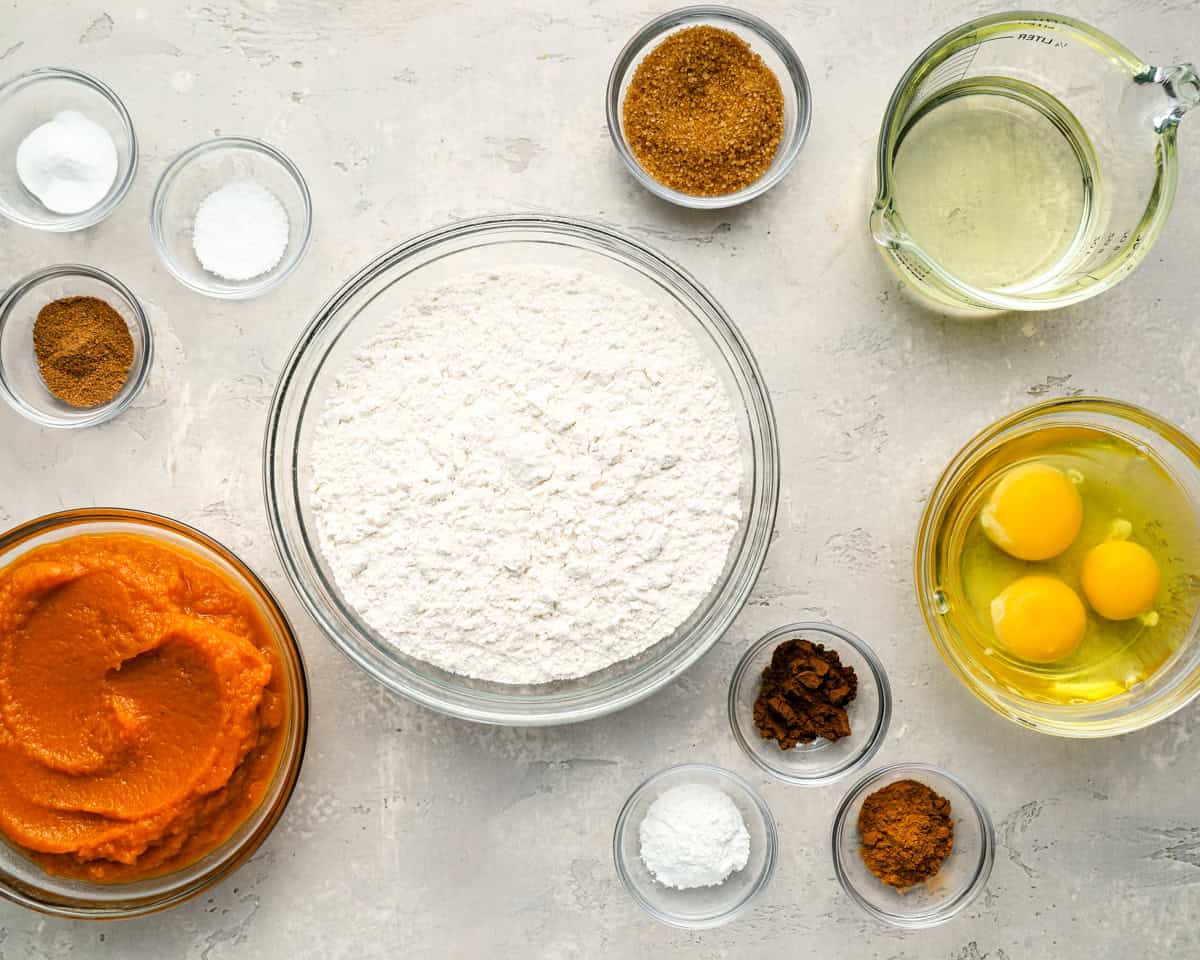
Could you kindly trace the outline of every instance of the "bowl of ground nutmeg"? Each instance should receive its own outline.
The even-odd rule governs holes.
[[[647,189],[665,200],[691,208],[710,209],[729,207],[757,197],[781,180],[794,164],[808,131],[811,112],[810,88],[802,63],[786,39],[767,23],[752,15],[728,7],[703,5],[683,8],[663,15],[642,28],[622,49],[610,75],[607,92],[607,122],[615,147],[634,177]]]
[[[0,394],[14,409],[39,425],[65,428],[89,426],[109,420],[127,408],[144,385],[152,360],[152,333],[144,312],[133,293],[114,277],[94,267],[70,264],[44,268],[13,285],[0,299]]]
[[[957,777],[933,765],[922,763],[899,763],[873,771],[857,783],[839,803],[832,830],[834,870],[842,887],[857,904],[878,920],[900,928],[923,928],[943,923],[964,910],[987,885],[994,859],[995,837],[991,820],[981,801]]]
[[[785,782],[807,786],[827,785],[864,767],[877,752],[887,733],[892,709],[890,688],[883,666],[868,644],[851,632],[829,623],[807,622],[785,625],[767,634],[748,649],[733,672],[727,702],[733,736],[749,757],[762,769]]]

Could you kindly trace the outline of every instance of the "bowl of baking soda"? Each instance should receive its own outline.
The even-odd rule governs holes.
[[[41,68],[21,74],[0,86],[0,215],[27,227],[54,232],[70,232],[93,226],[111,214],[130,189],[138,164],[138,146],[130,116],[115,92],[100,80],[78,71],[62,68]]]
[[[614,835],[614,860],[619,877],[637,904],[658,921],[681,928],[702,929],[723,925],[744,911],[771,880],[777,856],[777,832],[773,817],[763,798],[748,782],[726,769],[694,762],[669,768],[650,777],[635,790],[619,813]]]
[[[304,179],[296,165],[277,148],[256,139],[241,137],[222,137],[198,144],[177,156],[161,176],[152,201],[151,229],[155,247],[168,270],[187,288],[218,299],[248,299],[262,295],[285,279],[301,261],[310,240],[312,220],[311,198]]]

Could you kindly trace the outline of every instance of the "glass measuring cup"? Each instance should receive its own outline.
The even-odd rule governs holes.
[[[1190,64],[1155,68],[1111,38],[1078,20],[1053,14],[1019,12],[986,16],[952,30],[927,48],[910,67],[893,93],[882,123],[878,148],[878,193],[870,219],[872,234],[887,262],[910,287],[940,308],[966,312],[1056,309],[1101,293],[1130,273],[1144,258],[1163,227],[1175,193],[1177,178],[1176,129],[1186,111],[1200,102],[1200,77]]]

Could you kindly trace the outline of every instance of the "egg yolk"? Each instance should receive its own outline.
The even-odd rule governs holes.
[[[1066,584],[1054,576],[1030,575],[1013,582],[992,601],[991,614],[997,641],[1009,652],[1019,658],[1033,663],[1047,663],[1062,659],[1072,653],[1083,639],[1087,620],[1086,610],[1078,595]]]
[[[1046,560],[1063,552],[1072,544],[1080,531],[1083,515],[1082,500],[1073,482],[1060,470],[1045,464],[1031,463],[1014,468],[1000,480],[981,511],[980,520],[986,535],[998,547],[1016,558],[1028,561]]]
[[[1081,572],[1083,589],[1089,603],[1100,616],[1110,620],[1125,620],[1144,614],[1152,608],[1160,588],[1160,576],[1156,560],[1144,547],[1129,541],[1114,540],[1102,543],[1090,550],[1084,560]]]

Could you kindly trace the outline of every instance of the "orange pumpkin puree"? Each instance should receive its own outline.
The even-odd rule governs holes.
[[[286,691],[277,648],[252,599],[226,574],[190,552],[144,536],[109,534],[79,536],[32,549],[0,572],[0,831],[50,872],[100,882],[125,882],[169,872],[195,861],[228,838],[260,802],[279,762],[285,724]]]

